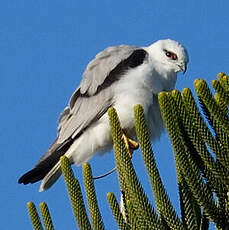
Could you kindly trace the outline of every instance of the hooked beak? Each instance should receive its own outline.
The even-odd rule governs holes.
[[[183,73],[184,75],[187,69],[187,63],[183,63],[182,65],[179,65],[180,69]]]

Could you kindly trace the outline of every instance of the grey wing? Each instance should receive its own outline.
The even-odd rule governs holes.
[[[40,180],[55,166],[59,159],[68,149],[76,138],[94,121],[101,117],[113,103],[113,82],[117,81],[128,68],[133,68],[143,63],[147,54],[147,53],[144,49],[133,46],[123,46],[110,47],[98,54],[88,65],[83,75],[83,78],[79,86],[75,91],[70,99],[69,104],[62,113],[59,119],[58,132],[58,137],[43,156],[41,158],[34,168],[25,174],[19,179],[19,183],[25,183],[23,184],[33,183]]]
[[[69,106],[65,109],[61,116],[59,120],[58,132],[58,136],[57,143],[62,143],[70,137],[79,135],[84,129],[94,121],[100,118],[107,110],[113,103],[113,97],[112,82],[118,79],[117,73],[111,73],[121,62],[129,57],[137,47],[131,46],[123,46],[110,47],[96,55],[95,59],[90,62],[87,67],[83,75],[83,78],[79,86],[73,94],[69,102]]]
[[[65,115],[61,116],[58,128],[58,134],[57,143],[64,143],[67,139],[76,137],[82,133],[84,129],[88,127],[92,122],[100,118],[107,110],[113,103],[113,96],[111,91],[107,88],[95,95],[91,96],[84,96],[82,95],[78,97],[72,109],[68,107],[64,110]],[[65,112],[68,111],[68,113]]]
[[[83,74],[83,78],[80,85],[80,91],[82,94],[86,93],[89,95],[94,95],[96,92],[99,86],[101,86],[104,82],[106,78],[115,67],[122,61],[129,57],[133,51],[137,49],[137,47],[133,46],[121,45],[119,46],[109,47],[107,48],[103,51],[97,54],[95,58],[90,62],[86,68],[85,72]]]

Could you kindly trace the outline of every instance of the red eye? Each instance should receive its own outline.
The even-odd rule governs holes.
[[[176,54],[172,52],[165,50],[164,50],[167,57],[168,57],[173,60],[177,60],[178,59]]]

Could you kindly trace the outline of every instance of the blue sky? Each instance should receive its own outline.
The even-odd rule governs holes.
[[[24,0],[19,0],[1,1],[0,16],[0,70],[1,82],[0,86],[1,124],[1,137],[0,198],[1,229],[32,229],[26,208],[26,203],[31,200],[37,205],[43,201],[48,203],[54,223],[56,229],[75,229],[75,224],[62,177],[48,192],[38,193],[39,183],[32,185],[25,186],[17,184],[18,177],[26,171],[31,169],[55,138],[58,115],[66,105],[71,94],[78,85],[83,71],[89,61],[100,51],[110,45],[127,44],[142,46],[147,45],[158,39],[171,38],[180,41],[188,49],[190,61],[186,75],[179,75],[176,88],[181,89],[185,87],[193,88],[193,79],[198,78],[203,78],[210,82],[220,70],[229,73],[229,48],[228,43],[229,31],[228,26],[229,18],[228,9],[229,5],[228,1],[178,1],[148,0],[142,1],[136,0],[120,1],[102,0],[96,1]],[[173,155],[167,135],[163,134],[159,142],[152,144],[161,175],[170,197],[179,215],[179,203],[177,192]],[[118,183],[115,174],[95,182],[101,209],[107,229],[117,229],[109,209],[106,199],[106,192],[113,191],[119,199]],[[101,157],[96,156],[90,161],[95,175],[99,175],[114,167],[113,152]],[[153,203],[150,187],[145,176],[140,153],[136,151],[133,160],[138,174],[142,182]],[[81,169],[74,167],[74,170],[82,185]]]

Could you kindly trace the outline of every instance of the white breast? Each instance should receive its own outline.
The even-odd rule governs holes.
[[[146,62],[138,67],[130,70],[116,82],[112,83],[115,85],[112,88],[114,95],[114,106],[117,112],[123,129],[124,129],[134,138],[135,134],[134,123],[134,107],[137,103],[142,105],[145,113],[152,139],[158,138],[163,128],[163,124],[157,99],[157,94],[162,90],[167,90],[174,86],[174,81],[170,81],[165,79],[164,75],[160,75],[155,69],[152,63]],[[97,152],[103,153],[112,147],[112,140],[110,130],[109,118],[106,112],[99,120],[90,125],[76,141],[72,145],[69,149],[66,154],[71,160],[77,164],[81,164],[82,162],[87,161]]]
[[[159,137],[161,132],[163,129],[163,122],[161,117],[160,110],[158,103],[157,94],[164,90],[170,90],[174,87],[176,80],[176,74],[174,73],[170,76],[166,73],[159,73],[154,67],[153,62],[147,61],[138,67],[128,71],[117,83],[114,90],[115,100],[114,106],[118,113],[121,124],[124,129],[130,130],[134,130],[134,106],[137,104],[142,104],[150,130],[152,139]]]

